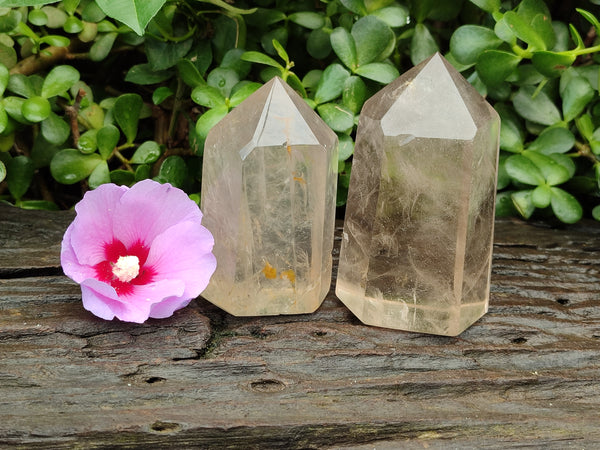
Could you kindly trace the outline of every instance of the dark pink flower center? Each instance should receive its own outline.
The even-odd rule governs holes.
[[[105,261],[96,264],[95,268],[98,280],[104,282],[109,283],[116,291],[118,295],[129,295],[133,290],[135,285],[144,285],[150,283],[156,274],[153,268],[145,265],[149,251],[148,247],[139,241],[128,248],[120,241],[115,239],[111,242],[105,244]],[[139,271],[132,271],[130,262],[136,259],[139,266]],[[124,272],[129,275],[123,275]]]

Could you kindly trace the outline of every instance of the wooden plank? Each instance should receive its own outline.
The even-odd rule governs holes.
[[[0,360],[0,444],[26,448],[59,448],[111,446],[115,448],[180,447],[285,448],[448,448],[503,448],[521,445],[588,448],[600,447],[600,273],[600,230],[593,221],[562,229],[537,227],[516,221],[497,221],[490,312],[458,338],[423,335],[364,326],[330,293],[321,308],[313,315],[236,318],[199,299],[167,320],[153,320],[141,325],[99,320],[81,308],[79,287],[57,273],[61,237],[73,214],[30,212],[0,207]],[[27,256],[18,259],[20,240]]]

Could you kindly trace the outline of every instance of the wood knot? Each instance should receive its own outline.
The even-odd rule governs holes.
[[[252,391],[259,392],[277,392],[285,389],[286,385],[282,382],[278,380],[270,379],[264,379],[256,381],[250,383],[250,387]]]
[[[169,433],[176,432],[181,430],[181,425],[177,423],[171,422],[157,421],[150,425],[150,429],[156,432],[163,433]]]

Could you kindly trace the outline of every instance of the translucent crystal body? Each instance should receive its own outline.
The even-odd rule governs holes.
[[[460,333],[484,314],[488,306],[493,236],[495,193],[500,121],[495,111],[463,77],[440,55],[436,54],[394,81],[365,103],[360,117],[350,183],[336,288],[336,294],[360,320],[367,324],[405,330],[452,336]]]
[[[215,240],[214,253],[217,259],[217,268],[203,296],[229,313],[240,316],[308,313],[318,309],[330,287],[336,194],[338,141],[335,134],[292,88],[279,78],[274,78],[245,100],[211,130],[206,140],[204,153],[201,208],[204,214],[203,223],[213,233]]]

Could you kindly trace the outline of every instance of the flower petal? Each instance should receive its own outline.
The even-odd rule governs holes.
[[[161,302],[152,305],[149,317],[158,319],[172,316],[175,311],[184,307],[188,305],[192,301],[192,297],[187,299],[182,297],[171,297],[166,299]]]
[[[94,265],[105,259],[105,245],[113,241],[113,215],[120,198],[127,192],[127,187],[110,184],[105,184],[92,191],[87,192],[83,198],[76,206],[77,215],[72,225],[70,236],[71,244],[77,259],[82,265]]]
[[[71,243],[71,235],[73,228],[73,222],[67,229],[63,238],[61,246],[61,265],[66,276],[79,283],[88,278],[93,278],[95,275],[95,271],[92,267],[80,264]]]
[[[123,196],[113,218],[115,237],[129,247],[137,242],[141,242],[150,245],[154,238],[172,226],[183,221],[201,222],[202,214],[196,204],[182,191],[168,184],[161,184],[152,180],[143,180],[132,187]]]
[[[206,228],[195,222],[183,222],[173,226],[154,239],[146,263],[154,270],[156,280],[174,279],[181,280],[185,283],[185,290],[183,296],[187,298],[195,298],[205,289],[216,267],[216,259],[211,252],[214,242],[212,235]]]

